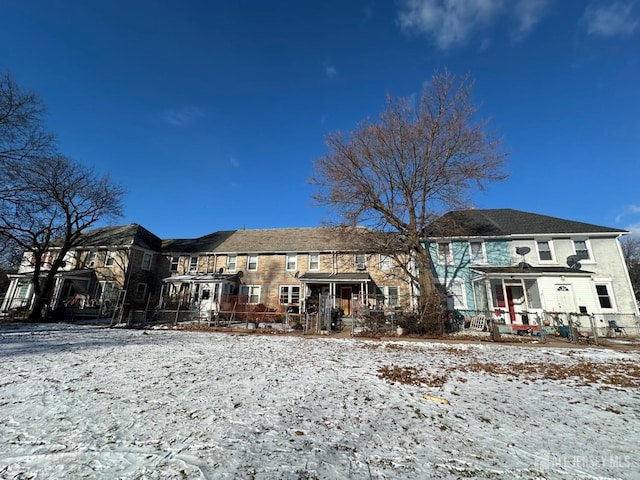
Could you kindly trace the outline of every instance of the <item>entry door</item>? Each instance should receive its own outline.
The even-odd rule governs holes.
[[[567,284],[557,284],[556,287],[556,296],[558,304],[558,311],[562,313],[567,313],[576,312],[576,308],[575,304],[574,297],[571,285]]]
[[[523,312],[525,308],[525,299],[523,287],[519,285],[507,285],[506,288],[508,306],[510,317],[512,323],[517,320],[517,314]],[[523,324],[528,324],[528,320],[523,319]]]
[[[341,306],[344,312],[344,316],[351,316],[351,309],[352,287],[341,287],[340,293],[341,301]]]

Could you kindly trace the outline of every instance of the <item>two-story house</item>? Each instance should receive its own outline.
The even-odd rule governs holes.
[[[620,236],[629,233],[622,230],[510,209],[470,210],[450,212],[436,220],[426,233],[425,240],[431,253],[434,277],[447,293],[452,308],[468,314],[480,311],[496,312],[508,325],[528,325],[532,313],[581,314],[595,314],[605,326],[607,317],[633,323],[638,310],[619,241]]]
[[[352,315],[359,305],[365,304],[382,309],[407,308],[411,302],[409,283],[389,256],[371,252],[358,228],[347,232],[338,228],[320,227],[316,228],[244,229],[220,232],[191,240],[164,240],[162,249],[167,276],[164,280],[162,307],[176,302],[183,308],[196,308],[204,312],[214,310],[223,311],[245,309],[249,306],[257,306],[281,313],[286,310],[303,311],[318,304],[321,298],[328,299],[333,307],[341,308],[346,316]]]
[[[137,224],[100,228],[88,232],[81,237],[79,245],[66,254],[63,268],[58,271],[49,306],[50,311],[66,310],[67,314],[89,316],[105,316],[111,313],[119,301],[133,308],[139,308],[145,305],[157,281],[155,269],[161,247],[161,240],[143,227]],[[17,273],[9,275],[10,284],[0,311],[7,312],[17,309],[29,309],[33,296],[33,289],[31,281],[33,274],[33,255],[26,252]],[[43,257],[42,275],[46,274],[58,252],[54,242],[50,251]]]

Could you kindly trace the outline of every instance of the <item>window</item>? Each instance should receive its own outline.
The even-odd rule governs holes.
[[[394,286],[385,287],[385,303],[391,307],[395,307],[400,305],[399,300],[399,288]]]
[[[18,299],[23,299],[27,298],[27,296],[29,289],[30,283],[27,283],[19,285],[19,290],[17,296]]]
[[[170,271],[172,272],[176,272],[178,271],[179,261],[180,257],[176,256],[172,256],[170,259]]]
[[[442,265],[449,265],[453,264],[453,257],[451,249],[451,243],[437,243],[438,255],[438,263]]]
[[[147,284],[145,283],[138,283],[136,289],[136,296],[140,297],[144,297],[146,293],[147,288]]]
[[[115,264],[116,252],[117,251],[107,251],[105,259],[105,264],[103,264],[107,267],[113,266]]]
[[[99,299],[100,302],[109,301],[115,301],[116,292],[115,287],[115,283],[111,281],[99,281],[96,290],[95,298]]]
[[[300,286],[284,285],[280,286],[279,297],[279,304],[299,304],[300,300]]]
[[[143,255],[142,262],[142,269],[145,270],[151,270],[152,260],[152,255],[148,253],[144,253]]]
[[[469,246],[470,254],[470,259],[472,264],[486,263],[486,258],[484,250],[484,242],[470,242]]]
[[[366,270],[367,266],[367,259],[366,254],[361,253],[357,253],[359,254],[356,254],[354,259],[355,263],[355,269],[358,270]]]
[[[591,258],[586,240],[574,240],[574,246],[576,255],[580,256],[581,259],[586,260],[590,260]]]
[[[308,269],[311,271],[318,271],[319,269],[319,263],[320,259],[319,257],[319,253],[309,253],[309,260]]]
[[[286,254],[286,270],[289,271],[296,271],[297,269],[297,254]]]
[[[97,251],[89,251],[87,254],[86,262],[86,266],[89,268],[94,268],[96,264]]]
[[[391,269],[391,257],[387,255],[382,255],[382,253],[379,257],[379,269],[383,271],[390,271]]]
[[[256,254],[251,254],[247,256],[247,270],[250,271],[257,271],[258,265],[258,255]]]
[[[198,261],[199,257],[195,256],[191,256],[193,257],[190,257],[189,266],[189,271],[192,272],[197,272],[198,268]]]
[[[260,286],[250,285],[240,285],[240,295],[246,297],[246,301],[243,303],[252,304],[258,304],[260,301]]]
[[[607,284],[596,284],[596,290],[601,308],[606,309],[612,309],[613,305],[608,286]]]
[[[226,266],[227,271],[232,271],[230,272],[236,271],[237,265],[237,255],[233,254],[227,255]]]
[[[452,280],[448,286],[447,291],[447,306],[450,308],[463,310],[467,308],[466,293],[464,286],[464,283],[460,280]]]
[[[553,257],[550,242],[548,241],[537,241],[537,247],[539,259],[542,262],[546,262],[553,261]]]

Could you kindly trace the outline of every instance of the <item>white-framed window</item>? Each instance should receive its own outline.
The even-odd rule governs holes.
[[[574,240],[573,242],[575,254],[581,257],[581,261],[589,261],[593,260],[592,256],[590,252],[589,245],[587,240]]]
[[[90,251],[87,253],[86,262],[86,266],[89,268],[93,268],[96,266],[97,252],[95,251]]]
[[[299,304],[300,300],[300,286],[294,285],[281,285],[279,289],[279,304]]]
[[[111,281],[99,281],[96,287],[96,292],[95,296],[100,302],[109,301],[114,302],[116,298],[115,282]]]
[[[26,299],[29,291],[30,284],[28,283],[23,283],[18,286],[17,298],[20,299]]]
[[[470,260],[472,264],[486,263],[486,255],[484,246],[484,242],[478,241],[473,241],[469,243]]]
[[[441,265],[453,265],[453,256],[451,247],[451,243],[447,242],[439,242],[437,245],[437,253],[438,263]]]
[[[104,267],[109,267],[115,265],[116,253],[118,253],[114,250],[110,250],[106,252]]]
[[[314,253],[309,253],[309,257],[308,268],[309,271],[318,271],[320,267],[320,254],[318,253],[312,252]]]
[[[447,304],[448,308],[463,310],[467,309],[467,302],[465,285],[463,279],[455,279],[450,281],[446,287],[447,299]]]
[[[400,306],[399,287],[395,286],[383,286],[383,290],[385,298],[385,305],[391,307],[395,307]]]
[[[379,257],[379,269],[382,271],[390,271],[391,269],[391,257],[388,255],[380,254]]]
[[[170,259],[170,271],[173,272],[177,272],[178,270],[180,257],[178,256],[172,256]]]
[[[247,270],[250,271],[257,271],[258,267],[258,255],[256,254],[249,254],[247,257]]]
[[[285,267],[287,272],[288,271],[296,271],[297,269],[297,254],[293,253],[289,253],[291,254],[286,254]]]
[[[597,282],[596,280],[595,286],[598,299],[600,306],[603,310],[611,310],[615,309],[615,305],[612,293],[611,283],[607,282]]]
[[[536,241],[538,256],[540,262],[553,262],[554,258],[553,252],[552,245],[551,241],[544,240]]]
[[[367,268],[367,255],[363,253],[356,253],[354,257],[355,270],[366,270]]]
[[[250,304],[256,304],[260,303],[260,293],[261,287],[256,285],[240,285],[240,295],[247,300],[243,303]]]
[[[143,253],[142,264],[141,266],[142,270],[151,270],[153,256],[149,253]]]
[[[232,272],[236,271],[237,267],[237,255],[235,254],[228,254],[226,260],[226,270],[230,272]]]
[[[144,297],[146,293],[147,289],[147,283],[138,283],[136,287],[136,296],[140,297]]]
[[[197,256],[191,256],[189,262],[189,271],[192,272],[197,272],[198,270],[198,265],[199,257]]]

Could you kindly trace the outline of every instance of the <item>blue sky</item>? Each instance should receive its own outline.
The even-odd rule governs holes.
[[[22,87],[38,92],[48,107],[47,124],[57,135],[62,152],[109,175],[128,190],[122,223],[138,222],[163,238],[196,237],[220,229],[316,226],[328,213],[311,204],[312,187],[307,184],[313,161],[325,152],[324,136],[336,130],[347,132],[365,118],[378,116],[387,96],[414,96],[435,71],[446,69],[458,74],[469,73],[476,83],[474,99],[509,149],[508,179],[472,196],[477,208],[512,208],[624,229],[640,230],[640,1],[515,0],[281,1],[199,1],[117,0],[47,1],[1,0],[0,5],[0,70],[9,70]]]

